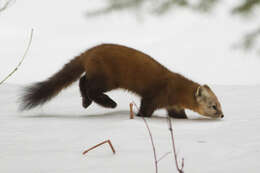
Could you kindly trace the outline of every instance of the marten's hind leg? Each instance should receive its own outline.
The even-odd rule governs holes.
[[[88,96],[86,90],[86,81],[87,83],[86,78],[86,77],[84,74],[84,76],[80,78],[79,85],[81,95],[82,99],[82,105],[85,109],[86,108],[92,103],[92,101]]]
[[[144,117],[151,117],[155,109],[155,107],[151,99],[148,99],[142,98],[141,103],[140,109],[137,115],[137,116]]]
[[[169,116],[174,118],[183,119],[187,119],[187,116],[184,109],[180,108],[176,106],[169,108],[167,110]]]
[[[104,107],[110,108],[114,108],[117,106],[116,102],[115,102],[107,95],[103,93],[112,89],[106,84],[105,80],[99,79],[101,78],[88,79],[86,78],[85,86],[85,90],[87,95],[90,100],[92,100],[98,104]]]

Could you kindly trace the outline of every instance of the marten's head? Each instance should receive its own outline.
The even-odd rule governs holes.
[[[212,118],[223,118],[224,116],[222,111],[221,106],[216,96],[213,92],[207,85],[203,85],[198,87],[196,92],[195,94],[195,98],[198,104],[198,108],[197,111],[202,115]]]

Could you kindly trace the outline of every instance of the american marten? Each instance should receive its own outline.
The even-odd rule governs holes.
[[[223,118],[224,116],[222,112],[220,103],[211,89],[206,85],[201,85],[188,79],[177,73],[172,72],[149,56],[140,51],[125,46],[113,44],[102,44],[89,49],[66,64],[62,69],[45,81],[37,83],[26,88],[21,100],[21,110],[30,109],[45,103],[58,94],[62,90],[80,78],[79,85],[80,91],[82,98],[82,105],[86,109],[93,101],[101,106],[109,108],[114,108],[118,105],[105,93],[114,89],[120,88],[125,89],[137,94],[141,97],[141,105],[137,116],[150,117],[156,109],[163,108],[167,110],[169,116],[176,118],[186,118],[185,109],[190,109],[202,115],[213,118]],[[80,76],[85,72],[84,76]]]

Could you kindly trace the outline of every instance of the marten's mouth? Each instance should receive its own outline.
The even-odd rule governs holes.
[[[224,117],[224,115],[222,114],[218,115],[211,116],[213,117],[211,118],[218,119],[223,119]]]
[[[223,119],[224,117],[224,115],[222,114],[216,114],[212,115],[206,114],[208,115],[201,115],[204,117],[210,119]]]

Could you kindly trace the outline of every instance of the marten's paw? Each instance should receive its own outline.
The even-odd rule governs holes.
[[[117,103],[115,103],[112,99],[111,102],[107,105],[112,108],[116,108],[117,107]]]
[[[98,96],[93,98],[94,101],[98,104],[104,107],[111,108],[115,108],[117,105],[117,103],[113,101],[110,97],[105,94],[101,93],[103,94],[98,95]]]
[[[144,114],[138,113],[137,116],[142,117],[151,117],[151,115]]]
[[[87,98],[83,97],[82,100],[82,105],[86,110],[87,106],[88,108],[89,106],[92,102],[93,101]]]
[[[184,110],[185,109],[178,109],[174,108],[176,109],[172,108],[174,109],[168,109],[167,112],[168,110],[168,115],[173,118],[182,119],[187,119],[187,116]]]

